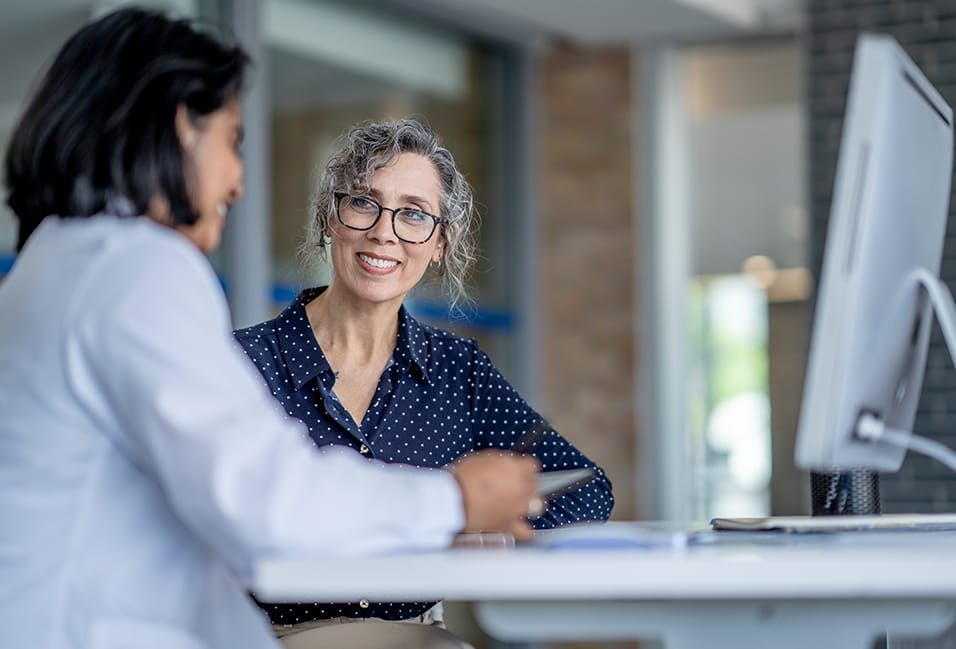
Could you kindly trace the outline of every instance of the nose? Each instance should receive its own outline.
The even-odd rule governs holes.
[[[244,166],[240,161],[238,171],[238,178],[232,190],[232,198],[233,202],[240,200],[244,194]]]
[[[380,243],[394,242],[398,241],[394,233],[392,224],[393,218],[393,213],[385,207],[382,212],[379,219],[372,228],[366,231],[366,237],[370,240]]]

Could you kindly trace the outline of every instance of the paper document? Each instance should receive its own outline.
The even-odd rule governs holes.
[[[661,524],[615,521],[603,523],[581,523],[554,529],[537,531],[531,544],[549,549],[563,550],[624,549],[638,549],[659,548],[680,549],[686,547],[695,531],[681,529]]]

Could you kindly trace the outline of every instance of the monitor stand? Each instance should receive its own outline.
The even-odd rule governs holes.
[[[811,505],[811,514],[815,516],[822,515],[869,515],[881,513],[879,473],[865,469],[853,469],[839,472],[811,472],[810,477]]]

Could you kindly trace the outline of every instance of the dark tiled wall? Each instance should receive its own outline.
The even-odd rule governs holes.
[[[885,32],[897,40],[951,105],[956,104],[956,0],[807,0],[808,97],[810,152],[810,193],[813,235],[812,258],[814,276],[818,278],[824,245],[853,50],[857,36],[862,32]],[[956,511],[956,474],[934,461],[909,453],[900,473],[882,476],[883,511],[888,512],[911,511],[915,512]],[[931,346],[922,397],[915,424],[916,432],[956,448],[956,373],[937,326]],[[941,274],[952,290],[956,288],[956,220],[952,204]]]

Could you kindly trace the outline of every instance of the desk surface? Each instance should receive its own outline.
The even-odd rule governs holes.
[[[436,599],[469,600],[627,600],[795,598],[799,599],[956,598],[956,532],[875,532],[803,535],[728,533],[705,533],[692,538],[686,547],[655,547],[635,549],[547,549],[523,546],[512,550],[454,549],[440,552],[355,558],[317,558],[269,560],[258,566],[255,581],[256,596],[268,601],[353,601],[359,599],[406,601]]]
[[[844,649],[868,649],[882,633],[929,637],[940,633],[956,621],[956,532],[878,532],[800,535],[777,533],[706,532],[684,537],[656,537],[646,547],[626,549],[550,549],[531,546],[509,550],[455,549],[441,552],[358,558],[318,558],[269,560],[257,567],[254,590],[265,601],[422,601],[443,599],[475,601],[478,621],[492,636],[509,640],[617,640],[635,638],[661,638],[669,649],[728,648],[771,646],[781,649],[803,649],[808,646],[838,646]]]

